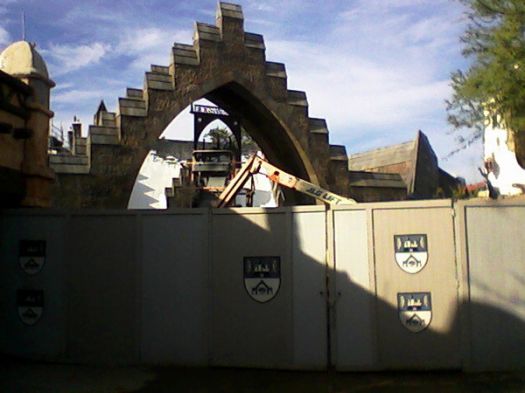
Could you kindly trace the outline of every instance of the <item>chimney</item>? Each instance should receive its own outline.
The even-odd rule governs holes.
[[[74,119],[72,125],[74,136],[76,138],[80,138],[81,136],[81,128],[82,126],[79,119],[75,116],[74,115]]]

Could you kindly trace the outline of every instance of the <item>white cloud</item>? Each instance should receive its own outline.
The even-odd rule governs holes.
[[[49,49],[41,51],[46,55],[50,56],[52,66],[55,68],[54,75],[60,75],[74,71],[87,66],[99,63],[101,60],[111,49],[110,45],[98,42],[95,42],[87,45],[72,45],[50,44]]]
[[[352,130],[356,132],[363,128],[396,128],[412,123],[411,129],[417,129],[419,125],[413,119],[429,117],[431,113],[442,107],[442,102],[449,93],[448,80],[440,80],[427,77],[426,73],[410,67],[391,64],[379,63],[341,51],[340,47],[312,46],[308,43],[288,42],[273,42],[269,45],[276,59],[285,59],[290,89],[306,90],[310,107],[310,115],[328,118],[333,135],[347,133]]]
[[[193,34],[191,30],[175,30],[163,29],[155,27],[148,27],[150,28],[132,29],[123,30],[115,47],[115,54],[130,56],[134,59],[129,65],[130,68],[145,71],[148,69],[150,64],[168,65],[170,58],[170,51],[174,42],[191,42]]]
[[[70,82],[66,82],[56,85],[53,89],[53,95],[56,95],[58,91],[72,89],[70,88],[74,88],[74,83]]]
[[[0,28],[0,49],[4,48],[3,47],[8,45],[11,41],[11,39],[9,34],[1,25]]]
[[[458,37],[461,29],[461,7],[445,5],[446,0],[427,1],[397,0],[363,0],[353,3],[351,7],[336,15],[332,23],[324,34],[316,37],[314,41],[273,41],[267,38],[266,42],[268,59],[286,63],[289,88],[307,91],[310,116],[327,118],[331,134],[330,142],[347,144],[347,150],[355,152],[413,139],[416,131],[421,129],[438,141],[435,150],[439,157],[445,156],[455,145],[454,138],[445,132],[451,127],[447,124],[444,100],[450,96],[449,73],[454,67],[460,53]],[[445,164],[459,174],[467,167],[476,168],[472,165],[479,152],[479,147],[475,147],[466,153],[460,153]],[[467,177],[476,176],[469,168]],[[470,162],[462,166],[468,155]]]
[[[115,25],[116,24],[125,22],[126,17],[124,16],[122,12],[108,12],[99,5],[93,2],[76,2],[73,8],[63,15],[61,22],[77,26],[88,23],[92,24],[97,22],[97,24],[104,23]]]
[[[108,92],[104,90],[82,90],[75,89],[62,92],[60,91],[52,96],[52,104],[76,104],[83,103],[100,99],[105,96]]]
[[[249,0],[247,6],[254,12],[275,12],[276,10],[275,2],[270,1],[258,0]]]

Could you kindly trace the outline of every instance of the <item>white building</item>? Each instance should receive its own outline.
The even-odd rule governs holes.
[[[186,160],[179,157],[158,155],[156,151],[150,151],[143,164],[135,182],[128,205],[128,209],[167,209],[167,203],[165,193],[165,188],[172,186],[173,179],[180,177],[181,161]],[[262,207],[277,207],[278,204],[274,197],[272,190],[272,183],[267,177],[261,174],[257,174],[253,176],[255,192],[252,205]],[[246,206],[246,199],[240,194],[235,201],[237,205]],[[250,184],[249,181],[245,187],[249,188]]]
[[[510,132],[496,125],[495,121],[486,127],[484,134],[484,156],[485,166],[488,174],[487,179],[500,195],[505,196],[512,196],[524,193],[525,181],[525,169],[520,166],[517,160],[514,150],[514,145]]]

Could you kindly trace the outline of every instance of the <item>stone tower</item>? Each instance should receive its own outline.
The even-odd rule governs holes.
[[[56,85],[49,77],[46,65],[42,57],[35,49],[35,45],[25,41],[19,41],[8,46],[0,55],[0,70],[25,83],[31,90],[31,94],[23,101],[22,105],[26,114],[24,121],[24,126],[19,129],[18,139],[21,140],[19,148],[21,154],[17,153],[19,164],[19,169],[25,181],[25,197],[21,202],[21,206],[36,207],[48,207],[51,203],[51,187],[54,181],[54,174],[48,164],[48,150],[49,120],[54,116],[50,109],[50,90]]]

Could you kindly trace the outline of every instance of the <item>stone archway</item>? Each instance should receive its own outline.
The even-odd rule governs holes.
[[[309,118],[307,98],[305,92],[288,90],[285,64],[266,61],[264,40],[261,35],[244,32],[244,21],[241,6],[221,2],[217,10],[216,25],[195,23],[194,45],[174,44],[170,66],[151,66],[151,70],[145,74],[144,89],[128,89],[125,97],[119,99],[117,113],[110,113],[101,107],[95,116],[95,124],[89,127],[88,138],[82,138],[78,132],[73,139],[73,157],[52,160],[53,167],[59,175],[55,195],[55,207],[88,207],[125,208],[137,174],[146,155],[166,127],[180,112],[194,101],[204,97],[217,104],[239,119],[244,127],[260,146],[271,161],[285,170],[347,196],[347,160],[339,155],[331,158],[326,122],[322,119]],[[333,176],[336,171],[346,176]]]

